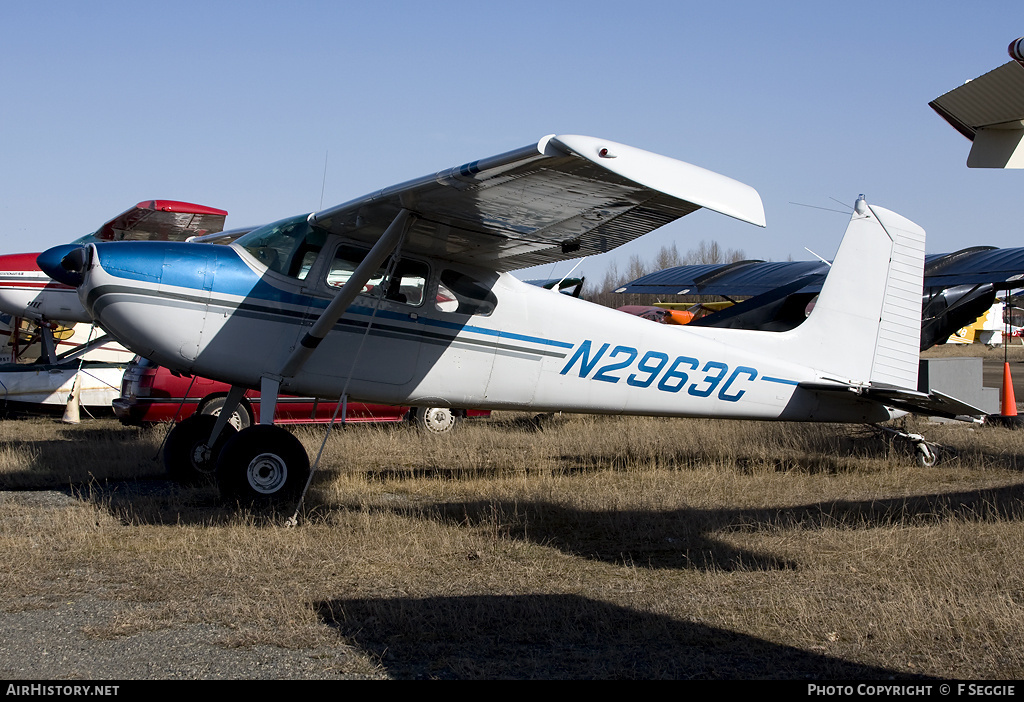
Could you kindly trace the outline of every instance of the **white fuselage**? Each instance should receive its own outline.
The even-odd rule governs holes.
[[[595,413],[862,422],[884,421],[892,415],[883,406],[851,396],[822,398],[796,384],[821,379],[822,373],[769,351],[772,332],[694,328],[662,325],[520,282],[513,276],[428,260],[432,271],[422,304],[412,305],[360,295],[294,377],[281,378],[281,392],[326,397],[347,396],[380,403]],[[331,289],[266,271],[239,247],[221,247],[217,262],[193,260],[188,249],[166,249],[164,270],[178,271],[173,277],[131,276],[129,263],[106,269],[110,248],[95,255],[80,293],[84,304],[104,327],[134,351],[170,367],[254,388],[262,377],[276,375],[332,295]],[[435,303],[440,268],[456,269],[488,282],[495,304],[489,314],[456,314]]]

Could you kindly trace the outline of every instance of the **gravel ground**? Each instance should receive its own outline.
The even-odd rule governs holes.
[[[310,650],[297,650],[268,646],[229,648],[217,643],[224,638],[225,630],[217,626],[203,624],[139,633],[114,639],[90,637],[87,633],[91,628],[108,624],[118,613],[122,604],[98,598],[77,596],[52,607],[0,611],[0,680],[215,680],[352,679],[351,675],[341,673],[346,664],[347,650],[341,647]],[[64,509],[76,500],[60,490],[0,492],[0,500],[11,501],[41,509]]]
[[[203,625],[141,633],[113,640],[90,638],[83,633],[88,627],[108,619],[117,604],[93,600],[65,602],[55,609],[0,613],[0,631],[4,632],[0,646],[0,680],[147,680],[162,679],[200,680],[339,679],[350,677],[338,673],[346,659],[344,652],[328,650],[294,650],[265,646],[230,650],[215,643],[220,632],[216,627]]]

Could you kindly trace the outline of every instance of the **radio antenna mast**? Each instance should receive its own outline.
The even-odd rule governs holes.
[[[326,178],[329,150],[325,152],[325,162],[323,175],[321,196],[319,210],[323,210],[323,203]]]

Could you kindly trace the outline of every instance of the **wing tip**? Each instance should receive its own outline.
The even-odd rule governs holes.
[[[755,188],[732,178],[690,163],[609,140],[580,135],[550,135],[539,142],[546,149],[558,148],[564,153],[571,153],[641,185],[685,201],[760,227],[766,227],[766,218],[761,197]]]

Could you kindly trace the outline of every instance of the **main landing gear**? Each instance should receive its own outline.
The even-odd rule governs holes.
[[[215,476],[218,456],[225,445],[237,432],[229,423],[223,429],[211,448],[208,443],[217,420],[217,416],[202,414],[195,414],[181,422],[171,431],[164,446],[162,457],[169,477],[182,484],[191,485],[211,482]]]
[[[295,378],[313,353],[389,256],[393,256],[378,290],[383,291],[391,282],[399,258],[393,255],[416,219],[409,210],[401,209],[370,249],[354,268],[345,282],[304,333],[276,372],[269,368],[260,375],[260,424],[243,429],[227,439],[223,438],[228,419],[235,411],[245,392],[245,386],[232,384],[206,437],[195,441],[191,435],[178,436],[164,456],[170,471],[178,470],[177,465],[193,464],[193,469],[209,475],[211,464],[223,497],[229,500],[256,502],[270,502],[302,494],[310,475],[309,459],[299,441],[287,431],[273,425],[277,400],[284,380]],[[449,420],[436,416],[430,423],[439,426],[449,425]],[[181,429],[182,423],[174,431],[168,441]]]
[[[170,477],[184,484],[195,485],[216,480],[223,499],[232,502],[266,504],[297,497],[304,488],[310,473],[309,459],[304,448],[297,438],[285,429],[274,425],[254,425],[238,431],[226,423],[211,448],[208,444],[217,418],[209,415],[193,415],[174,428],[168,438],[163,453],[164,464]]]
[[[310,475],[310,464],[305,449],[296,437],[283,428],[273,425],[255,425],[237,433],[224,444],[216,465],[216,475],[222,498],[229,501],[250,502],[268,502],[299,497]]]

